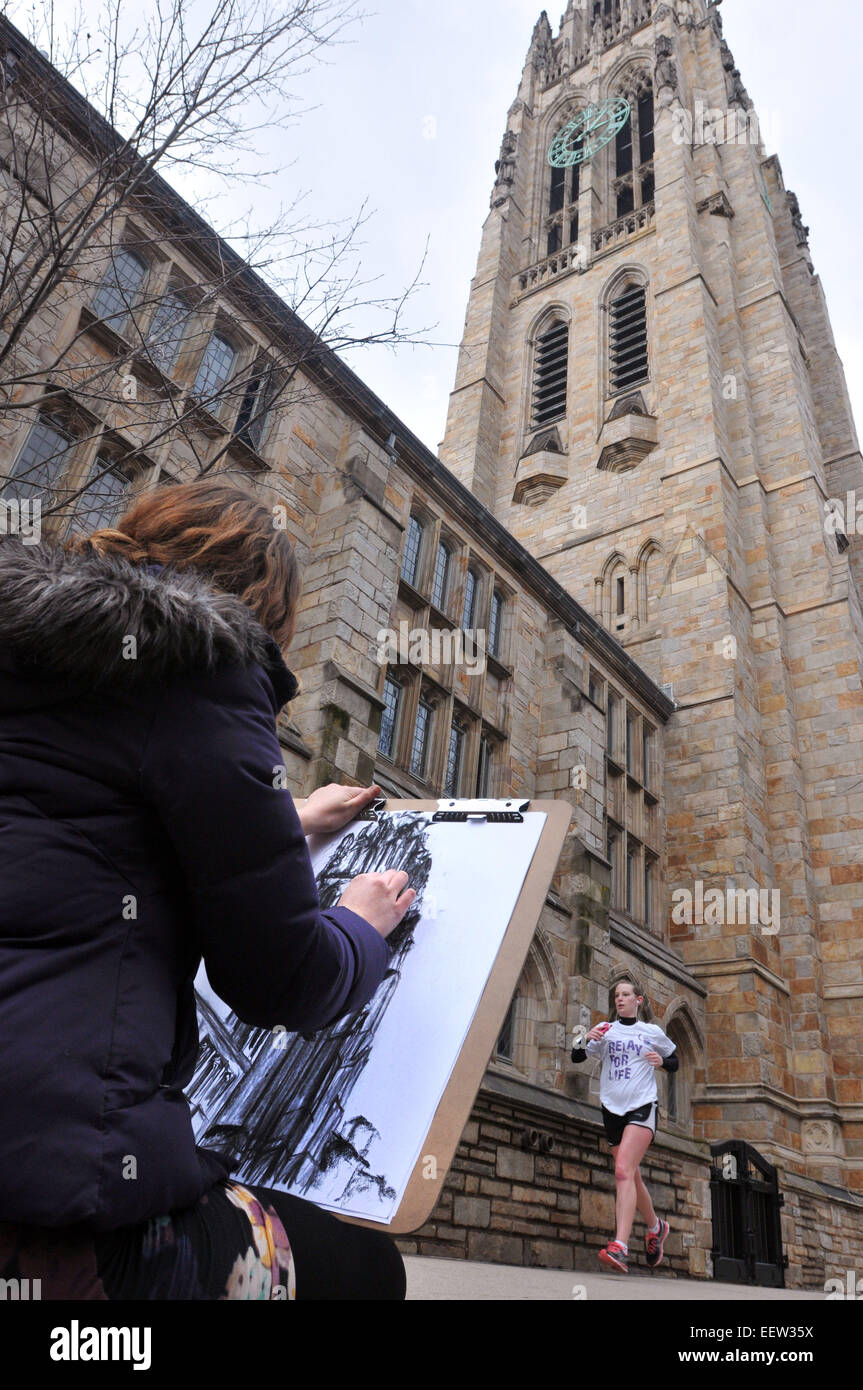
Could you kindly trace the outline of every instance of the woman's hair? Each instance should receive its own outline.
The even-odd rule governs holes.
[[[192,569],[204,576],[215,588],[239,597],[282,648],[287,647],[293,634],[300,579],[293,547],[285,530],[277,527],[274,509],[235,483],[206,478],[182,484],[158,486],[141,495],[114,525],[68,540],[66,547],[70,552],[120,556],[132,562],[162,564],[178,571]]]
[[[618,1017],[615,1001],[615,992],[619,984],[623,982],[631,984],[637,996],[642,996],[642,1003],[638,1006],[636,1018],[647,1023],[652,1022],[654,1017],[649,1000],[638,977],[626,968],[614,972],[610,981],[608,1001],[608,1020],[614,1022]]]

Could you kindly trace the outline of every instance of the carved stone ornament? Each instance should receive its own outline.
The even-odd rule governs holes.
[[[705,211],[712,215],[723,217],[729,219],[734,217],[735,213],[725,192],[721,190],[697,202],[697,209],[699,213]]]
[[[721,44],[722,62],[725,73],[726,87],[729,104],[738,104],[748,109],[752,104],[738,68],[736,67],[733,56],[726,42],[722,40]]]
[[[786,197],[790,212],[795,233],[796,245],[805,245],[808,241],[809,227],[804,225],[802,221],[802,215],[797,195],[788,190]]]
[[[536,507],[546,500],[568,481],[569,474],[567,454],[558,429],[554,426],[540,431],[530,442],[517,467],[513,499],[515,503]]]
[[[807,1120],[802,1122],[801,1128],[802,1146],[805,1153],[816,1155],[828,1155],[832,1156],[841,1154],[842,1145],[839,1126],[836,1122],[827,1120]]]
[[[517,143],[517,134],[507,129],[502,140],[499,157],[495,162],[496,184],[512,184],[515,173],[515,161],[514,157]]]
[[[674,52],[674,42],[668,35],[659,35],[656,41],[656,61],[654,83],[660,105],[668,105],[678,96],[679,84],[677,69],[673,56]]]

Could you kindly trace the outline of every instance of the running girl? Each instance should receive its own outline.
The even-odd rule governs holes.
[[[649,1194],[641,1178],[639,1165],[655,1135],[658,1110],[658,1098],[655,1068],[677,1071],[679,1059],[673,1055],[674,1045],[659,1026],[648,1021],[653,1016],[648,1002],[631,979],[623,978],[609,990],[609,1022],[602,1022],[588,1031],[586,1048],[579,1037],[571,1055],[576,1064],[596,1055],[602,1058],[600,1100],[607,1139],[615,1159],[616,1199],[616,1236],[599,1253],[600,1261],[619,1272],[628,1272],[628,1241],[637,1208],[647,1224],[646,1261],[650,1268],[660,1265],[670,1223],[657,1217]]]

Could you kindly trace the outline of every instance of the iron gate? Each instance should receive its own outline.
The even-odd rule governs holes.
[[[713,1238],[712,1251],[714,1278],[725,1282],[763,1285],[769,1287],[784,1287],[784,1271],[787,1261],[782,1252],[780,1210],[785,1198],[779,1193],[777,1170],[744,1141],[731,1140],[711,1145],[711,1194]]]

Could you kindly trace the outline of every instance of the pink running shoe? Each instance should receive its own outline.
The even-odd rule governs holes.
[[[667,1221],[660,1219],[660,1228],[658,1233],[654,1234],[647,1233],[645,1237],[646,1251],[646,1262],[649,1268],[656,1268],[662,1261],[664,1243],[669,1233],[670,1227]]]
[[[627,1255],[620,1243],[616,1241],[610,1241],[607,1247],[598,1251],[598,1257],[600,1261],[619,1272],[628,1273],[628,1264]]]

